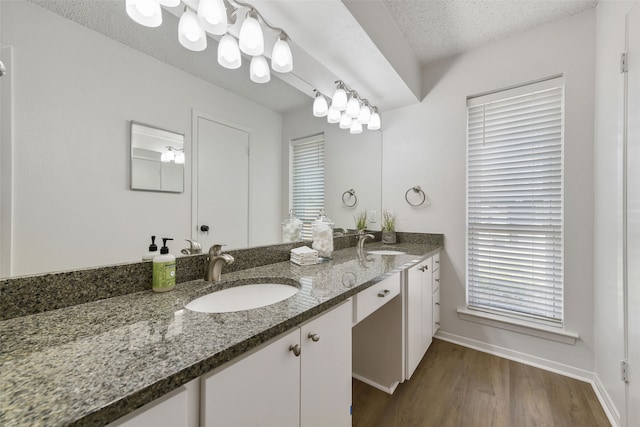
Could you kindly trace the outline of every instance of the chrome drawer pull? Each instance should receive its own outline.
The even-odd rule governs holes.
[[[378,295],[378,297],[382,297],[383,298],[387,296],[390,292],[391,291],[386,289],[382,292],[379,292]]]
[[[434,280],[439,283],[441,281],[439,280],[441,279],[437,278]]]
[[[309,333],[308,336],[313,342],[317,342],[321,339],[320,338],[318,334],[315,334]]]
[[[435,305],[440,306],[440,303],[438,302],[436,302]]]
[[[435,321],[436,325],[440,326],[440,322],[436,322]]]

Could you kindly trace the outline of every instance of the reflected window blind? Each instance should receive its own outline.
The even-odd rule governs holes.
[[[312,239],[311,226],[312,222],[316,220],[320,211],[324,206],[324,134],[320,134],[292,141],[292,174],[292,207],[297,217],[303,221],[302,239]]]
[[[559,324],[563,321],[563,81],[561,77],[529,85],[468,99],[467,214],[467,301],[468,308]]]

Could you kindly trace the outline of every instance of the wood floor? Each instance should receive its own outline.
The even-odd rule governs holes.
[[[435,340],[410,380],[400,384],[392,396],[353,379],[353,426],[431,426],[444,427],[453,426],[475,427],[494,426],[498,427],[555,426],[579,427],[596,426],[611,426],[590,384],[519,363],[439,340]]]

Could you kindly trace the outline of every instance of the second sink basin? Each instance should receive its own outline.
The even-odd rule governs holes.
[[[377,255],[402,255],[406,254],[406,252],[391,250],[373,250],[367,252],[368,254]]]
[[[249,282],[217,291],[211,293],[196,299],[185,305],[186,308],[192,311],[211,313],[224,313],[248,310],[266,306],[282,301],[293,296],[299,291],[299,287],[293,284],[279,283],[278,279],[272,282],[264,281],[255,282]]]

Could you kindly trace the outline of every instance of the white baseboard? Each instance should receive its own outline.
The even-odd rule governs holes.
[[[377,383],[359,375],[355,373],[352,373],[352,377],[362,382],[382,391],[390,395],[392,395],[399,384],[399,382],[395,382],[389,387],[381,385]]]
[[[592,384],[594,391],[604,410],[609,420],[613,427],[620,427],[621,425],[620,415],[611,398],[607,392],[606,389],[599,378],[597,374],[594,374],[594,380]]]
[[[606,390],[595,373],[552,361],[516,351],[503,347],[471,339],[439,330],[434,337],[439,339],[500,357],[539,368],[575,379],[590,383],[604,411],[613,427],[620,427],[620,416]]]

